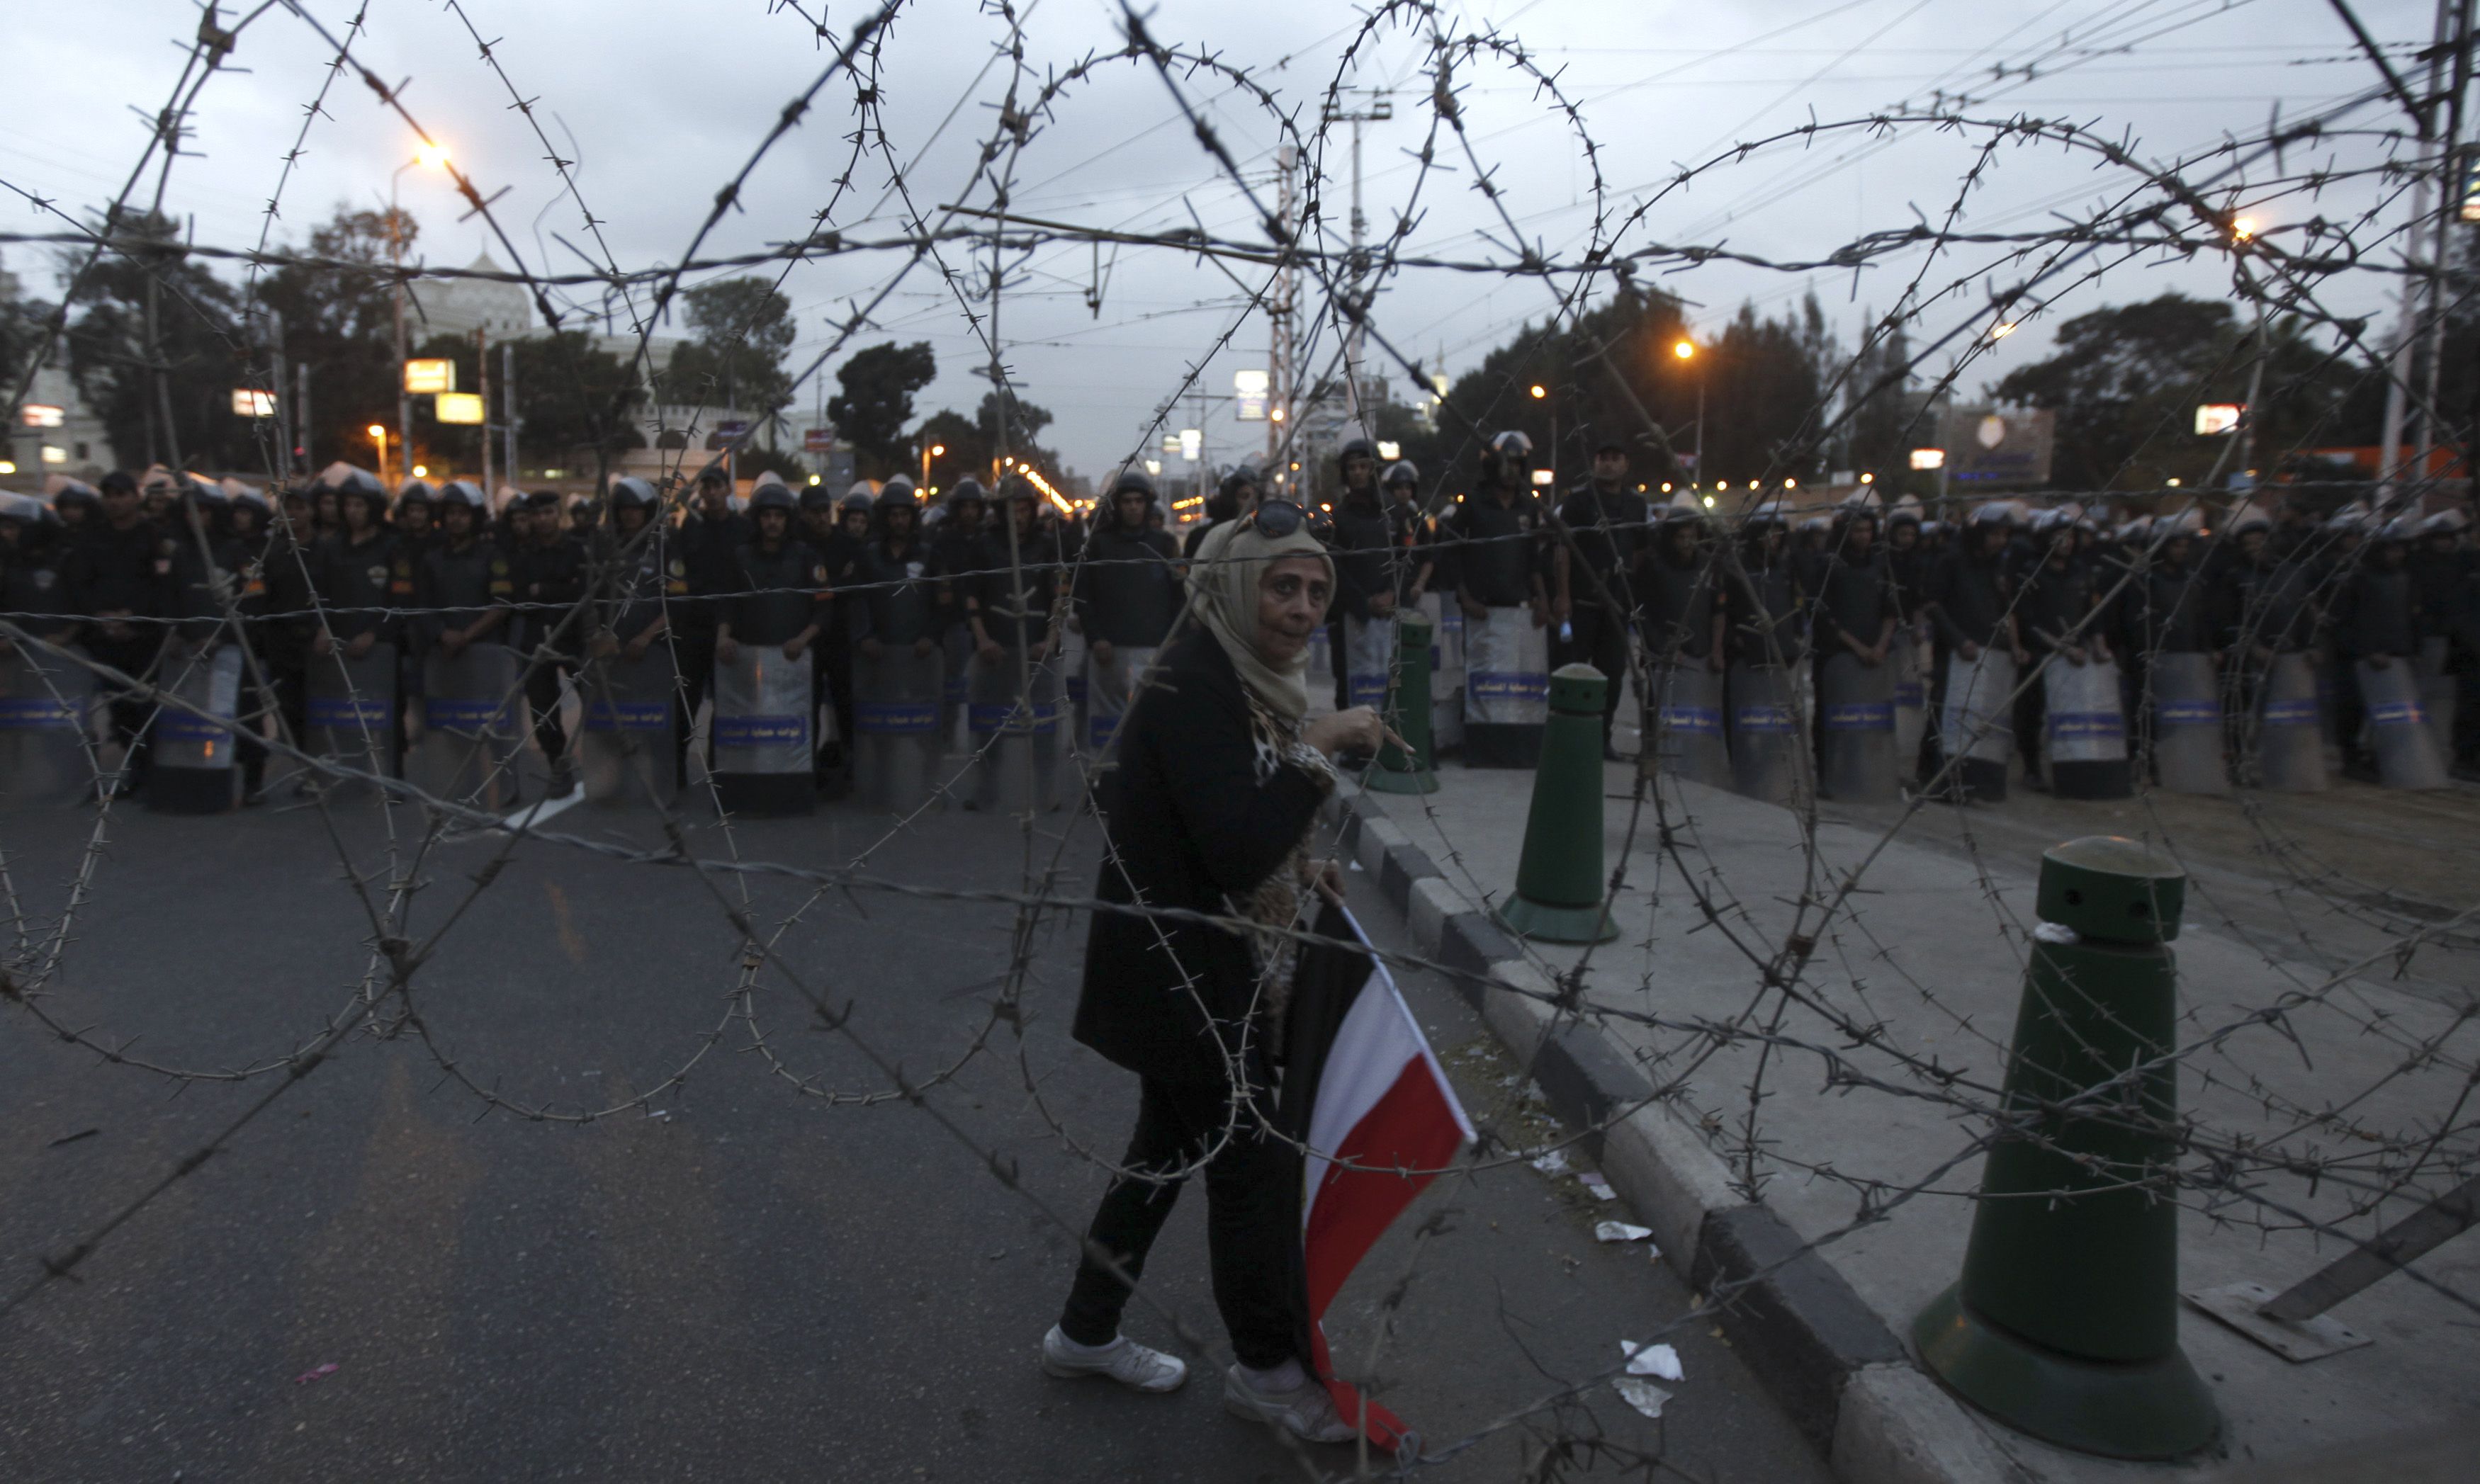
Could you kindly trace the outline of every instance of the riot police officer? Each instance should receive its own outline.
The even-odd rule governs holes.
[[[563,797],[576,787],[576,775],[568,752],[569,739],[561,709],[564,677],[575,675],[590,617],[579,611],[588,597],[589,561],[583,543],[565,527],[558,493],[543,489],[529,497],[530,534],[523,547],[511,554],[511,579],[522,614],[520,652],[526,694],[533,715],[533,734],[551,771],[547,797]]]
[[[682,672],[683,708],[675,726],[676,783],[686,786],[685,755],[699,706],[710,693],[711,671],[722,606],[736,580],[738,550],[754,538],[756,530],[747,516],[731,508],[731,482],[720,465],[702,469],[696,479],[696,505],[679,528],[673,560],[680,566],[675,576],[685,583],[685,595],[670,603],[669,618]]]
[[[135,678],[146,678],[166,637],[162,627],[142,621],[166,616],[170,606],[172,545],[168,534],[144,519],[137,479],[116,470],[101,480],[98,518],[80,530],[63,565],[62,579],[69,608],[85,617],[81,644],[94,659]],[[150,768],[150,723],[154,706],[136,693],[105,682],[114,735],[126,748],[113,796],[126,799],[142,788]]]
[[[1184,601],[1184,590],[1175,566],[1178,550],[1168,533],[1150,526],[1148,518],[1158,502],[1150,480],[1139,471],[1123,471],[1109,497],[1108,516],[1088,537],[1072,582],[1072,610],[1087,646],[1086,698],[1093,728],[1084,741],[1098,751],[1105,746],[1130,701],[1139,664],[1166,640]]]
[[[311,646],[313,655],[360,659],[379,644],[400,643],[402,627],[399,611],[412,606],[416,583],[411,557],[381,522],[387,505],[383,487],[367,471],[348,470],[335,484],[339,528],[321,542],[313,565],[314,585],[326,613]],[[391,770],[400,764],[402,740],[400,729],[386,740]],[[389,678],[391,714],[402,718],[402,696],[396,675]]]
[[[1594,450],[1589,479],[1573,490],[1557,513],[1564,537],[1552,547],[1551,663],[1554,669],[1576,661],[1591,665],[1606,677],[1602,729],[1605,757],[1617,757],[1610,742],[1629,654],[1629,626],[1636,604],[1629,579],[1649,526],[1647,500],[1626,485],[1630,458],[1623,443],[1605,439]]]
[[[753,493],[750,510],[757,535],[736,552],[736,579],[717,630],[716,658],[722,665],[736,662],[741,643],[780,647],[787,659],[802,659],[824,627],[832,595],[822,558],[791,533],[798,507],[788,489],[777,481],[763,478]]]

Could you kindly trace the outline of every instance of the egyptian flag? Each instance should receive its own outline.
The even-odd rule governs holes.
[[[1412,1432],[1386,1409],[1363,1400],[1355,1387],[1334,1377],[1321,1321],[1330,1302],[1366,1252],[1440,1169],[1450,1164],[1475,1135],[1454,1092],[1385,965],[1373,958],[1320,942],[1303,952],[1284,1026],[1285,1057],[1278,1107],[1287,1135],[1305,1147],[1300,1178],[1289,1190],[1299,1202],[1300,1245],[1294,1297],[1300,1351],[1329,1391],[1341,1417],[1359,1425],[1371,1444],[1393,1454],[1416,1445]],[[1358,925],[1339,903],[1325,903],[1314,930],[1321,938],[1369,943]]]

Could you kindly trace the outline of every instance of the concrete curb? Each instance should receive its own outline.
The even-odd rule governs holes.
[[[1650,1081],[1595,1028],[1558,1016],[1547,999],[1556,987],[1487,916],[1472,908],[1373,799],[1336,796],[1328,817],[1345,850],[1409,923],[1415,953],[1480,977],[1455,985],[1512,1054],[1529,1064],[1554,1114],[1571,1126],[1594,1130],[1582,1142],[1672,1262],[1701,1292],[1733,1284],[1725,1326],[1776,1399],[1823,1452],[1839,1476],[1858,1484],[1975,1484],[2024,1477],[1973,1419],[1912,1363],[1904,1346],[1824,1256],[1810,1251],[1770,1207],[1747,1200],[1695,1128],[1654,1095]]]

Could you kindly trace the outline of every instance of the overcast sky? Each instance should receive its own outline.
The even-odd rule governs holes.
[[[1598,147],[1609,223],[1644,210],[1616,245],[1716,243],[1770,261],[1820,258],[1860,234],[1943,217],[1981,142],[1932,129],[1836,133],[1747,155],[1656,198],[1677,167],[1777,131],[1966,93],[1976,115],[2071,118],[2162,161],[2363,94],[2377,78],[2324,0],[1757,0],[1733,6],[1652,0],[1499,0],[1440,11],[1451,37],[1493,29],[1555,76]],[[764,0],[460,0],[563,152],[617,262],[635,269],[680,259],[714,195],[830,55],[802,14]],[[1012,263],[999,312],[1000,351],[1022,395],[1058,415],[1045,441],[1089,474],[1134,451],[1184,370],[1239,323],[1198,384],[1227,396],[1233,370],[1265,364],[1265,321],[1241,315],[1263,270],[1140,248],[1053,244]],[[1365,133],[1365,212],[1382,235],[1408,204],[1418,212],[1408,253],[1511,262],[1499,214],[1433,108],[1427,23],[1408,12],[1345,60],[1362,18],[1329,0],[1160,0],[1149,21],[1156,38],[1241,67],[1311,132],[1328,84],[1389,90],[1395,116]],[[863,237],[994,197],[988,178],[969,186],[1005,94],[1121,43],[1116,2],[1042,0],[1021,6],[1026,79],[996,49],[1008,28],[970,0],[924,0],[900,14],[885,45],[883,122],[906,190],[874,149],[856,166],[829,224]],[[120,189],[180,68],[197,11],[181,0],[85,0],[28,12],[12,28],[9,103],[0,112],[0,179],[88,213]],[[1198,143],[1152,67],[1120,60],[1061,95],[1013,166],[1012,210],[1028,217],[1119,229],[1256,234],[1244,193]],[[405,87],[405,104],[481,186],[530,270],[576,271],[599,257],[536,141],[453,12],[428,0],[371,0],[356,57]],[[302,20],[272,5],[243,30],[230,71],[210,83],[162,200],[207,243],[251,246],[332,52]],[[1548,256],[1579,253],[1594,228],[1593,175],[1575,129],[1504,56],[1473,56],[1454,75],[1467,137],[1513,222]],[[1374,320],[1398,347],[1455,374],[1554,303],[1539,277],[1406,269],[1385,286]],[[378,204],[415,137],[350,76],[335,84],[280,199],[271,240],[296,243],[340,203]],[[853,88],[841,78],[821,89],[809,120],[769,153],[703,253],[744,251],[803,235],[852,160]],[[974,404],[986,353],[957,296],[986,292],[990,254],[954,247],[904,279],[860,342],[928,340],[942,367],[920,409]],[[1889,307],[1925,262],[1918,250],[1860,271],[1796,272],[1719,261],[1660,279],[1715,329],[1745,299],[1774,313],[1812,288],[1850,336],[1866,310]],[[1968,200],[1966,229],[2025,232],[2130,188],[2132,178],[2056,148],[2002,150]],[[2045,350],[2048,326],[2083,310],[2164,292],[2226,293],[2227,262],[2126,264],[2061,297],[1965,376],[1967,390]],[[807,359],[905,260],[894,252],[799,266],[787,275]],[[1244,87],[1201,70],[1179,85],[1215,125],[1253,190],[1271,198],[1278,122]],[[432,265],[508,258],[435,170],[416,166],[397,182]],[[1924,311],[1927,335],[1986,315],[1985,247],[1929,263],[1925,286],[1974,285]],[[2407,0],[2366,0],[2358,11],[2405,69],[2434,13]],[[2371,183],[2250,206],[2267,226],[2368,208]],[[1344,232],[1348,135],[1336,130],[1323,152],[1330,231]],[[1263,447],[1222,404],[1206,416],[1210,459]],[[2373,312],[2385,284],[2373,273],[2326,287],[2336,310]],[[18,245],[0,258],[39,293],[51,290],[47,254]],[[2354,138],[2312,156],[2348,169],[2381,158],[2380,141]],[[359,0],[303,0],[340,34]],[[866,11],[838,0],[826,19],[840,38]],[[2402,116],[2379,103],[2350,121],[2389,129]],[[0,222],[43,231],[44,218],[18,203]],[[1410,158],[1434,134],[1436,168]]]

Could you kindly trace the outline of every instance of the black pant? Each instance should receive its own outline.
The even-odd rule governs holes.
[[[151,769],[151,723],[157,708],[155,702],[132,691],[118,688],[108,681],[99,681],[106,693],[113,738],[125,746],[120,775],[128,787],[142,785]],[[115,640],[93,631],[83,645],[92,658],[136,679],[153,680],[148,673],[163,647],[163,630],[149,627],[135,629],[129,637]]]
[[[1282,1181],[1299,1176],[1291,1147],[1268,1137],[1254,1113],[1243,1109],[1239,1122],[1203,1169],[1207,1192],[1209,1259],[1216,1302],[1241,1364],[1270,1369],[1295,1358],[1297,1348],[1290,1292],[1297,1232],[1285,1231]],[[1187,1165],[1224,1132],[1229,1104],[1227,1087],[1143,1080],[1138,1119],[1122,1164],[1132,1172],[1174,1172]],[[1157,1181],[1122,1175],[1106,1190],[1088,1233],[1088,1242],[1111,1253],[1131,1282],[1141,1276],[1149,1251],[1176,1200],[1182,1179]],[[1083,1344],[1106,1344],[1116,1336],[1130,1289],[1089,1252],[1080,1263],[1059,1324],[1068,1339]],[[1271,1109],[1271,1099],[1261,1093],[1255,1106]]]
[[[676,784],[684,789],[687,786],[686,759],[697,709],[711,692],[711,674],[716,642],[713,628],[682,627],[675,630],[676,657],[684,689],[675,728]],[[711,734],[705,755],[711,770]]]
[[[561,682],[563,675],[575,673],[575,661],[562,657],[542,659],[530,664],[524,687],[534,715],[533,735],[551,768],[555,780],[564,779],[568,771],[567,753],[568,737],[561,712]]]
[[[1602,717],[1602,735],[1606,749],[1609,745],[1628,663],[1628,630],[1625,622],[1597,604],[1580,601],[1572,608],[1568,626],[1573,638],[1562,641],[1553,629],[1550,641],[1550,663],[1554,669],[1579,662],[1593,666],[1607,680]]]

